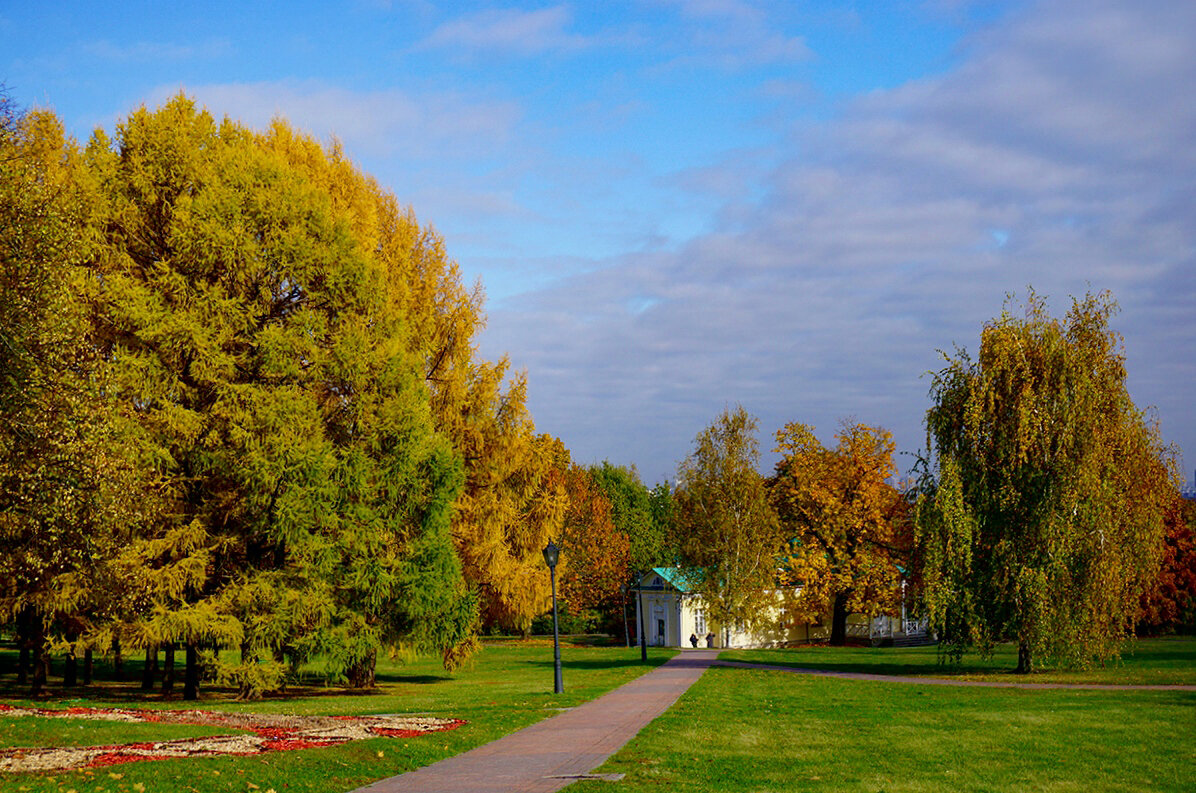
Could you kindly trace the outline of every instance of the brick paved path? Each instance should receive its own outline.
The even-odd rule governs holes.
[[[713,664],[720,650],[685,650],[658,668],[594,700],[456,756],[358,789],[355,793],[445,793],[485,791],[489,793],[552,793],[584,777],[668,708]]]

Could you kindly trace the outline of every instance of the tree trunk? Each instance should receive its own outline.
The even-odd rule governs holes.
[[[30,650],[33,661],[33,672],[31,688],[32,697],[41,697],[45,695],[50,662],[45,645],[44,626],[39,615],[31,615],[29,625],[29,632]]]
[[[120,643],[118,638],[114,638],[112,643],[113,663],[113,670],[114,678],[117,682],[123,680],[123,658]]]
[[[355,663],[346,673],[351,687],[356,688],[372,688],[375,684],[376,652],[372,651],[369,656]]]
[[[199,665],[197,649],[194,643],[189,642],[186,646],[186,663],[183,700],[198,700],[199,675]]]
[[[78,685],[78,664],[73,644],[68,651],[64,664],[63,677],[63,686],[66,688],[72,688]]]
[[[82,685],[87,686],[91,685],[93,674],[93,649],[89,647],[85,650],[83,666]]]
[[[173,691],[174,677],[175,646],[173,642],[170,642],[165,645],[163,678],[161,687],[162,693],[168,695]]]
[[[1018,651],[1018,665],[1015,671],[1018,674],[1028,674],[1033,671],[1031,647],[1024,641],[1020,641]]]
[[[143,691],[149,691],[153,689],[158,669],[158,649],[157,645],[147,646],[145,653],[145,661],[143,669],[143,675],[141,687]]]
[[[17,672],[17,685],[24,685],[28,683],[28,671],[30,660],[30,653],[29,648],[22,637],[19,650]]]
[[[845,646],[847,635],[846,631],[848,614],[847,610],[848,592],[839,592],[834,595],[832,615],[832,624],[830,642],[831,646]]]
[[[28,672],[31,658],[30,654],[32,641],[30,627],[32,615],[29,609],[25,609],[20,612],[17,621],[17,632],[19,647],[17,678],[18,685],[26,685],[28,681]]]

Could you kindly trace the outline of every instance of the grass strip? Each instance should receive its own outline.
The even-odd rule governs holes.
[[[731,650],[720,654],[721,659],[832,671],[999,682],[1108,684],[1113,685],[1196,685],[1196,637],[1184,636],[1143,639],[1130,643],[1120,658],[1089,670],[1045,670],[1026,675],[1016,675],[1011,672],[1017,666],[1017,650],[1014,644],[999,644],[989,660],[970,653],[958,665],[942,658],[936,647],[882,648],[813,646],[789,649]]]

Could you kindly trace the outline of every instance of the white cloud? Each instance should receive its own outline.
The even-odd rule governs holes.
[[[843,415],[890,427],[904,450],[920,448],[929,382],[920,375],[940,365],[935,351],[961,344],[975,350],[982,323],[1000,312],[1006,294],[1033,285],[1059,315],[1068,310],[1067,296],[1109,288],[1123,305],[1114,325],[1126,336],[1131,392],[1140,406],[1157,405],[1165,436],[1196,457],[1196,424],[1188,393],[1196,375],[1196,94],[1196,51],[1182,43],[1196,25],[1196,7],[1187,2],[1140,4],[1088,1],[1039,5],[983,34],[970,58],[950,74],[867,96],[829,125],[796,130],[801,153],[773,171],[766,200],[731,213],[728,228],[693,240],[676,253],[632,254],[493,310],[486,351],[509,350],[517,364],[529,368],[531,406],[541,430],[561,434],[579,458],[636,461],[649,479],[669,475],[697,432],[726,404],[738,401],[761,417],[765,437],[787,420],[810,421],[828,436]],[[712,180],[710,190],[734,190],[735,184],[713,172],[686,177]]]
[[[129,44],[119,44],[106,39],[85,44],[82,49],[88,54],[105,60],[157,62],[166,61],[179,61],[200,58],[209,59],[229,56],[234,51],[231,42],[225,38],[207,40],[201,43],[183,45],[167,42],[150,42],[142,41]]]
[[[496,53],[526,56],[549,52],[572,52],[595,45],[601,39],[570,32],[568,28],[572,20],[570,10],[562,5],[530,11],[515,9],[490,9],[460,16],[441,24],[425,39],[416,45],[416,49],[431,49],[448,50],[465,57],[486,53]]]
[[[297,127],[322,138],[335,136],[345,143],[351,154],[402,159],[456,163],[486,157],[506,145],[523,112],[516,103],[443,92],[417,94],[396,89],[358,92],[312,80],[285,80],[270,82],[161,86],[153,91],[147,101],[157,105],[181,89],[216,114],[225,114],[261,129],[281,114]]]
[[[769,15],[755,5],[739,0],[678,0],[668,4],[677,6],[682,20],[668,41],[661,44],[665,53],[678,44],[683,44],[684,53],[667,61],[656,70],[696,67],[707,68],[716,67],[732,71],[769,64],[801,62],[812,58],[813,54],[803,37],[791,35],[778,29]]]

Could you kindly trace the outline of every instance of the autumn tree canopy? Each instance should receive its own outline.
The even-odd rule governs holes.
[[[776,587],[777,560],[784,548],[785,537],[768,500],[765,481],[758,471],[757,420],[739,406],[725,411],[695,439],[694,449],[678,468],[675,518],[682,565],[695,571],[696,590],[702,597],[713,622],[727,626],[738,624],[751,629],[770,619],[768,605],[772,603]]]
[[[1176,495],[1166,509],[1164,520],[1166,528],[1164,538],[1161,563],[1158,575],[1142,594],[1140,612],[1137,619],[1139,636],[1174,630],[1190,630],[1196,626],[1196,501]]]
[[[628,539],[630,546],[630,570],[644,571],[656,566],[676,563],[676,552],[671,531],[668,499],[671,495],[667,485],[658,485],[650,491],[643,483],[634,467],[620,466],[605,460],[602,464],[590,467],[590,472],[596,485],[602,489],[611,505],[612,519],[617,527]]]
[[[782,566],[787,584],[799,586],[801,592],[797,606],[808,618],[832,612],[831,645],[845,644],[848,613],[892,613],[899,603],[902,577],[900,566],[908,563],[909,537],[906,499],[887,480],[897,472],[893,457],[895,447],[889,431],[857,423],[844,423],[836,436],[838,443],[834,449],[823,447],[810,425],[791,423],[776,433],[777,452],[783,455],[769,484],[769,497],[789,540],[789,554]]]
[[[7,97],[0,93],[0,624],[15,622],[21,650],[20,676],[32,661],[34,693],[44,685],[47,654],[52,644],[66,650],[69,679],[77,650],[87,647],[87,633],[109,616],[101,589],[114,579],[107,565],[137,507],[138,481],[127,460],[93,342],[87,307],[98,285],[85,265],[94,247],[88,233],[94,196],[78,147],[65,138],[61,124],[50,112],[19,113]]]
[[[628,582],[630,539],[614,522],[611,502],[591,471],[572,462],[562,444],[560,476],[568,502],[560,535],[561,557],[564,564],[561,579],[562,596],[571,612],[576,614],[584,610],[612,610],[621,604],[620,587]]]
[[[124,634],[135,646],[176,645],[187,648],[189,669],[204,647],[240,645],[243,664],[222,674],[245,685],[276,683],[248,679],[285,657],[298,660],[317,654],[358,683],[370,683],[375,651],[397,641],[448,652],[472,636],[475,614],[450,538],[452,506],[462,485],[461,459],[436,428],[422,366],[407,340],[411,325],[391,287],[394,263],[376,255],[370,184],[339,157],[277,122],[261,135],[228,120],[218,122],[182,96],[155,111],[138,110],[118,126],[114,142],[99,132],[88,148],[89,165],[102,186],[102,233],[93,266],[103,277],[96,312],[98,339],[125,420],[157,482],[163,511],[123,552],[142,583]]]
[[[1126,389],[1124,355],[1119,335],[1108,326],[1116,305],[1108,293],[1078,298],[1062,321],[1049,316],[1044,301],[1031,292],[1021,318],[1007,311],[984,326],[977,360],[959,350],[935,376],[931,392],[934,404],[927,413],[928,444],[936,477],[927,483],[917,505],[917,530],[923,567],[923,594],[931,622],[949,648],[957,654],[974,645],[986,650],[996,641],[1013,640],[1019,644],[1019,672],[1030,672],[1039,661],[1082,664],[1114,655],[1133,626],[1142,593],[1158,573],[1164,528],[1164,513],[1177,488],[1172,461],[1155,428],[1134,405]]]
[[[296,664],[317,655],[329,671],[368,686],[377,650],[388,645],[441,652],[450,666],[471,652],[480,620],[525,630],[549,596],[540,551],[550,537],[560,537],[569,503],[559,471],[559,440],[537,433],[526,407],[526,378],[504,358],[492,363],[477,356],[476,333],[485,324],[481,286],[466,288],[440,237],[349,161],[336,143],[326,147],[277,120],[261,133],[210,115],[181,95],[155,110],[141,108],[79,152],[50,113],[18,114],[5,97],[0,115],[0,222],[5,270],[0,274],[0,403],[5,505],[0,503],[0,621],[19,624],[26,649],[114,647],[186,652],[186,696],[195,696],[201,658],[207,657],[205,674],[254,695],[278,685]],[[239,647],[239,663],[217,650]]]

